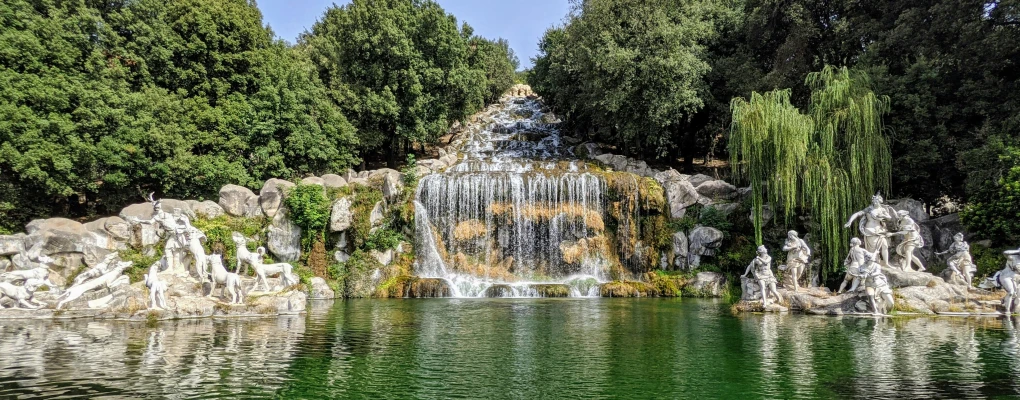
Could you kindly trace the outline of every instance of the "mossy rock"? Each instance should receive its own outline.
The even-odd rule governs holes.
[[[532,284],[529,288],[536,290],[539,297],[548,298],[564,298],[570,296],[570,289],[564,284]]]
[[[446,281],[438,278],[422,278],[404,275],[395,277],[385,282],[377,288],[375,297],[382,298],[437,298],[450,297],[452,293],[451,289]]]
[[[603,297],[656,297],[660,295],[659,290],[654,286],[648,283],[633,281],[613,281],[601,285],[599,294]]]

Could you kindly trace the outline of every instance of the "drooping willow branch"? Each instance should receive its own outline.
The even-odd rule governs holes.
[[[799,209],[805,212],[812,218],[811,230],[820,243],[824,265],[823,272],[839,270],[841,252],[851,233],[841,226],[853,207],[866,203],[868,198],[877,191],[888,191],[890,179],[890,155],[886,138],[882,134],[881,116],[889,110],[889,97],[877,96],[870,90],[870,79],[862,72],[827,66],[822,71],[809,74],[805,82],[812,91],[808,113],[804,114],[790,103],[790,90],[777,90],[762,94],[752,93],[750,100],[736,98],[731,101],[732,121],[729,148],[734,176],[750,183],[756,242],[762,242],[762,210],[767,201],[787,225]]]

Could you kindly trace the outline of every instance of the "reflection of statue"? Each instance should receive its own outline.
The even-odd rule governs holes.
[[[954,241],[946,251],[935,254],[942,255],[948,253],[953,253],[947,260],[947,265],[953,274],[961,276],[968,286],[972,286],[972,278],[977,269],[973,261],[969,250],[970,248],[968,243],[964,241],[964,237],[963,233],[958,233],[953,236]]]
[[[185,271],[192,261],[199,276],[200,282],[204,283],[206,272],[206,258],[202,242],[207,238],[201,231],[191,225],[190,220],[186,215],[182,214],[180,209],[175,208],[172,213],[163,212],[160,200],[155,200],[150,193],[148,200],[153,204],[153,219],[160,226],[167,236],[167,241],[165,247],[165,254],[172,270],[180,272]]]
[[[843,293],[848,282],[852,282],[850,290],[852,292],[857,290],[860,282],[858,278],[861,274],[860,270],[865,264],[865,257],[869,252],[861,247],[861,240],[855,237],[850,240],[850,250],[843,264],[846,270],[846,275],[837,293]]]
[[[852,225],[853,221],[860,217],[861,219],[858,226],[864,240],[865,249],[871,252],[879,251],[882,256],[883,265],[889,266],[888,244],[887,233],[888,235],[887,221],[891,220],[894,212],[891,208],[882,204],[883,198],[876,194],[872,199],[872,204],[863,210],[852,215],[844,227],[848,228]]]
[[[886,306],[892,306],[894,303],[893,293],[889,285],[886,277],[883,273],[880,266],[875,261],[876,253],[865,253],[865,265],[860,270],[861,274],[859,277],[863,279],[865,283],[865,290],[874,312],[880,314],[886,314]],[[878,307],[876,298],[881,298],[883,304],[881,309]]]
[[[1016,297],[1017,282],[1016,281],[1018,273],[1020,273],[1020,249],[1003,252],[1007,256],[1006,267],[998,272],[989,279],[994,285],[1002,288],[1006,291],[1006,295],[1003,300],[1003,304],[1006,314],[1011,314],[1014,301]]]
[[[917,265],[920,271],[925,271],[926,269],[914,254],[916,249],[924,246],[924,242],[920,232],[920,228],[916,222],[909,216],[909,211],[901,210],[897,212],[899,219],[898,223],[900,231],[891,235],[901,235],[904,237],[902,242],[896,248],[896,252],[903,259],[900,268],[904,270],[912,269],[911,265]]]
[[[165,293],[168,287],[166,283],[160,280],[157,273],[169,267],[166,256],[164,257],[152,264],[147,274],[144,275],[144,280],[145,286],[150,290],[150,309],[167,309],[166,302]]]
[[[763,306],[768,307],[768,298],[770,293],[774,294],[778,302],[782,302],[782,298],[777,289],[777,281],[771,270],[771,258],[767,253],[765,246],[758,246],[757,255],[748,266],[745,272],[742,276],[745,277],[751,272],[756,280],[758,280],[761,290]]]
[[[809,261],[811,251],[806,242],[798,237],[798,233],[794,230],[788,231],[788,237],[782,250],[787,252],[787,257],[785,266],[792,279],[795,291],[799,291],[799,280],[802,274],[805,270]]]

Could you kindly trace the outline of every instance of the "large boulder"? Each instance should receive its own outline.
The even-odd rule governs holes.
[[[0,256],[9,256],[22,253],[26,250],[25,241],[26,243],[26,235],[21,233],[11,235],[0,235]]]
[[[681,268],[687,267],[689,246],[688,239],[684,232],[677,232],[673,234],[673,240],[674,266]]]
[[[598,144],[588,142],[590,143],[583,143],[579,145],[574,148],[574,154],[578,157],[584,159],[591,159],[603,153],[602,152]]]
[[[906,210],[912,219],[919,224],[929,219],[929,215],[926,210],[922,202],[912,199],[907,198],[905,199],[899,199],[891,201],[890,204],[896,211]]]
[[[683,218],[686,212],[686,208],[698,203],[699,195],[696,189],[688,180],[672,179],[663,184],[665,190],[667,202],[669,205],[672,218]]]
[[[721,247],[724,237],[724,233],[715,228],[703,226],[696,226],[690,233],[688,238],[689,244],[689,250],[690,268],[697,268],[700,264],[700,258],[704,256],[715,256],[717,251]]]
[[[723,288],[725,287],[725,277],[723,274],[716,272],[698,272],[693,281],[688,286],[701,296],[706,297],[719,297]]]
[[[319,177],[312,176],[310,177],[302,178],[301,183],[305,185],[312,185],[325,186],[325,183],[323,179]]]
[[[208,200],[191,203],[192,208],[196,215],[196,216],[208,219],[213,219],[225,214],[225,212],[223,208],[215,202]]]
[[[385,214],[385,205],[383,201],[378,201],[374,206],[370,214],[369,218],[370,224],[373,228],[373,229],[381,225],[384,220]]]
[[[86,231],[84,225],[76,221],[64,218],[52,218],[48,219],[39,219],[29,222],[26,226],[26,233],[30,235],[51,231],[59,231],[76,234],[84,234]]]
[[[347,181],[342,177],[338,175],[334,174],[326,174],[321,177],[326,188],[341,188],[347,186]]]
[[[308,297],[310,299],[332,299],[336,297],[334,292],[323,278],[319,277],[313,277],[311,279]]]
[[[398,174],[388,174],[383,178],[382,191],[385,198],[391,200],[396,199],[400,195],[403,188],[403,183],[398,172]]]
[[[715,180],[715,179],[707,175],[701,174],[694,174],[689,179],[694,186],[697,187],[704,183]]]
[[[931,245],[933,250],[939,252],[947,250],[952,243],[954,235],[961,232],[965,233],[965,237],[968,236],[960,219],[959,214],[954,213],[937,218],[929,220],[919,224],[930,231],[932,238]]]
[[[267,248],[280,262],[292,262],[300,259],[301,251],[301,228],[292,222],[287,216],[287,208],[281,208],[276,214],[268,228],[267,241]]]
[[[282,205],[287,191],[295,186],[294,183],[281,179],[271,178],[265,182],[260,191],[258,197],[259,204],[266,217],[271,218],[275,216]]]
[[[731,200],[737,197],[737,190],[735,186],[724,181],[720,180],[711,180],[702,183],[696,186],[697,192],[701,195],[709,198],[713,200]]]
[[[352,202],[349,198],[345,197],[335,201],[332,206],[330,218],[330,230],[333,232],[339,232],[344,231],[351,227],[353,220],[353,213],[351,210]]]
[[[255,198],[256,206],[258,203],[258,197],[249,189],[238,185],[228,184],[220,189],[219,194],[219,199],[218,203],[224,210],[229,215],[237,217],[242,217],[252,213],[249,209],[249,198]]]
[[[897,267],[883,267],[882,270],[888,280],[889,285],[893,288],[900,288],[914,286],[931,286],[946,285],[945,281],[941,278],[926,272],[920,272],[912,270],[902,270]]]

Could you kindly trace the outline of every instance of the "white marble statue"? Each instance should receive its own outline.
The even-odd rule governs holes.
[[[285,287],[298,283],[292,274],[293,265],[286,263],[264,264],[262,261],[266,251],[264,247],[259,247],[251,259],[251,264],[256,274],[256,280],[250,291],[254,291],[257,286],[261,282],[266,291],[271,291],[267,281],[267,276],[280,275],[282,285]]]
[[[905,210],[897,211],[899,231],[889,235],[899,235],[903,236],[902,242],[896,246],[896,252],[901,258],[900,270],[912,270],[912,265],[917,265],[919,271],[925,271],[926,269],[923,265],[918,257],[914,254],[915,250],[924,246],[924,241],[920,233],[920,226],[909,216],[909,212]]]
[[[158,273],[169,268],[169,264],[166,255],[152,264],[149,269],[148,273],[144,275],[144,284],[149,289],[150,299],[150,305],[149,309],[167,309],[165,294],[168,288],[167,283],[159,279]]]
[[[153,219],[167,238],[164,254],[168,257],[171,269],[181,275],[187,274],[188,267],[193,264],[202,284],[206,276],[205,268],[207,264],[205,259],[206,255],[202,243],[206,238],[205,234],[191,225],[189,218],[176,208],[170,213],[163,211],[161,203],[150,194],[148,200],[153,204]]]
[[[808,264],[811,253],[810,248],[804,240],[798,237],[798,233],[791,229],[784,244],[783,251],[787,251],[787,257],[785,267],[786,271],[790,274],[795,291],[799,291],[799,281]]]
[[[860,270],[860,278],[864,280],[866,294],[869,299],[873,312],[877,314],[886,314],[888,309],[894,305],[893,293],[886,276],[884,274],[881,267],[876,261],[877,253],[866,253],[864,266]],[[878,304],[879,299],[881,300],[881,308]]]
[[[93,267],[86,270],[77,275],[70,286],[76,286],[88,280],[93,279],[102,275],[109,271],[110,268],[115,265],[115,261],[119,259],[119,252],[115,252],[107,255],[98,263]]]
[[[958,233],[953,236],[953,242],[947,250],[943,252],[935,253],[938,255],[953,253],[947,260],[947,267],[951,270],[953,275],[958,275],[965,281],[968,286],[972,285],[973,275],[978,271],[970,253],[970,246],[964,239],[963,233]]]
[[[247,247],[247,239],[241,232],[232,232],[232,239],[236,247],[236,262],[237,266],[235,272],[241,275],[247,274],[247,267],[252,265],[253,257],[258,257],[261,261],[261,256],[250,251]]]
[[[762,245],[757,248],[757,255],[748,266],[742,277],[746,277],[748,274],[752,274],[759,284],[761,289],[762,302],[764,307],[768,307],[768,298],[771,293],[776,297],[777,302],[782,302],[782,297],[778,291],[777,286],[777,281],[771,269],[771,257],[768,255],[766,247]]]
[[[37,309],[46,305],[35,301],[33,297],[36,290],[46,283],[42,280],[31,278],[25,280],[24,284],[19,286],[9,282],[0,282],[0,299],[5,298],[11,298],[14,302],[13,308],[18,308]]]
[[[889,206],[883,204],[883,198],[877,194],[872,197],[872,204],[866,208],[853,214],[844,226],[846,228],[850,228],[854,220],[860,218],[858,228],[864,239],[864,246],[867,251],[872,252],[879,252],[882,257],[882,264],[889,267],[888,236],[889,230],[887,225],[893,218],[895,211]]]
[[[0,274],[0,281],[9,283],[13,283],[25,281],[32,279],[43,281],[48,281],[50,271],[46,266],[41,266],[36,268],[25,270],[21,270]]]
[[[212,254],[207,256],[207,260],[209,263],[211,287],[208,296],[212,296],[217,284],[222,284],[223,286],[221,293],[221,297],[225,297],[229,291],[230,296],[228,302],[238,304],[243,302],[243,294],[239,275],[228,271],[223,264],[221,254]]]
[[[1009,250],[1004,252],[1007,258],[1005,268],[993,275],[989,280],[995,286],[1000,287],[1006,291],[1006,295],[1003,300],[1003,306],[1006,314],[1012,314],[1013,304],[1017,296],[1017,290],[1018,284],[1017,279],[1020,274],[1020,249],[1016,250]]]
[[[58,297],[59,301],[56,308],[61,309],[64,304],[75,300],[90,291],[103,287],[112,288],[120,285],[129,283],[129,278],[122,274],[124,270],[134,264],[128,260],[122,262],[118,262],[114,268],[100,276],[86,281],[80,284],[69,287]]]
[[[847,283],[851,283],[850,291],[853,292],[857,290],[860,284],[861,268],[865,265],[866,257],[870,252],[861,247],[862,243],[860,239],[855,237],[850,240],[850,248],[848,254],[843,263],[846,270],[846,274],[844,280],[841,284],[837,293],[844,293]]]

